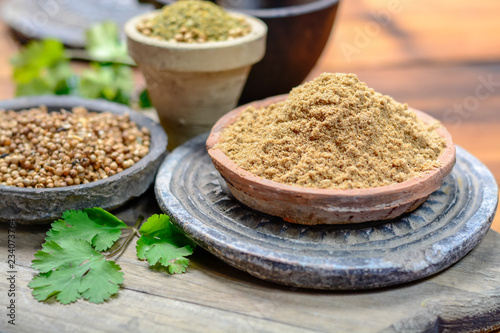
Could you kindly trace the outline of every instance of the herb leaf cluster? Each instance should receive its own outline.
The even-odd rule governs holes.
[[[32,262],[32,267],[40,272],[28,285],[32,290],[33,296],[40,301],[45,301],[54,296],[56,300],[63,304],[69,304],[81,298],[93,303],[102,303],[118,292],[124,280],[120,266],[114,261],[109,259],[120,255],[134,236],[140,236],[136,246],[138,259],[147,260],[149,264],[155,268],[162,268],[171,274],[179,274],[185,272],[189,264],[187,257],[192,254],[196,245],[173,226],[168,216],[163,214],[151,216],[138,230],[138,225],[130,227],[110,213],[100,208],[93,208],[77,211],[66,211],[60,220],[53,222],[41,250],[35,254],[35,258]],[[126,231],[130,234],[124,242],[117,244],[122,235],[122,231]]]
[[[60,95],[73,95],[91,99],[100,98],[128,105],[132,104],[132,92],[134,88],[133,74],[129,64],[133,63],[127,53],[126,46],[120,38],[119,28],[113,22],[103,22],[92,26],[86,31],[86,51],[94,61],[90,63],[90,67],[78,74],[70,67],[70,51],[66,50],[62,42],[54,39],[46,39],[39,41],[32,41],[10,60],[13,67],[13,79],[16,85],[16,96],[53,94]],[[140,107],[150,107],[151,103],[146,89],[140,93],[137,101]]]

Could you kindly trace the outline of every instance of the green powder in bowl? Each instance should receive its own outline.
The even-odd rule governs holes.
[[[151,19],[146,20],[140,23],[136,28],[145,35],[160,40],[164,40],[174,42],[199,43],[208,42],[225,41],[244,36],[251,31],[250,25],[242,18],[231,15],[221,7],[211,2],[198,0],[182,0],[164,7],[159,15]]]

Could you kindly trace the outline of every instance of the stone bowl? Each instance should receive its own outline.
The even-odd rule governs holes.
[[[445,150],[437,160],[442,163],[440,167],[423,173],[419,176],[400,183],[372,188],[343,190],[337,189],[317,189],[286,185],[259,177],[239,167],[232,161],[219,149],[213,147],[223,139],[222,133],[225,128],[235,122],[243,110],[250,106],[261,108],[285,99],[287,95],[281,95],[258,101],[241,106],[222,117],[214,126],[206,143],[207,149],[215,167],[225,181],[228,189],[235,198],[251,208],[274,216],[278,216],[289,222],[309,225],[322,224],[343,224],[392,219],[415,209],[426,200],[431,193],[440,188],[445,178],[451,171],[455,163],[455,149],[450,135],[444,127],[437,128],[437,133],[446,140],[447,144]],[[418,110],[414,110],[417,114],[418,118],[427,123],[434,122],[434,118]]]
[[[131,120],[140,126],[148,127],[151,134],[151,143],[149,153],[133,166],[110,177],[89,183],[56,188],[22,188],[0,185],[0,222],[15,221],[19,223],[32,224],[48,223],[61,217],[62,213],[67,210],[100,207],[109,210],[117,208],[125,204],[128,200],[141,195],[147,190],[154,180],[157,169],[166,155],[167,137],[163,129],[159,124],[123,105],[102,100],[91,100],[67,96],[37,96],[35,97],[26,97],[0,101],[0,109],[21,110],[44,105],[51,111],[58,111],[62,108],[70,111],[72,107],[85,106],[89,111],[102,112],[107,111],[117,114],[129,114]]]

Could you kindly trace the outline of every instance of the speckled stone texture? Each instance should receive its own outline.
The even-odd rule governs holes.
[[[457,146],[457,162],[452,172],[446,179],[441,188],[429,196],[428,200],[416,210],[394,220],[362,223],[354,225],[326,225],[308,226],[293,224],[248,208],[227,195],[221,186],[221,179],[204,148],[207,135],[202,135],[181,146],[166,158],[157,175],[155,189],[160,208],[172,216],[173,221],[201,246],[228,263],[259,278],[287,285],[320,289],[345,290],[367,289],[394,285],[423,278],[443,270],[459,260],[478,244],[488,230],[493,219],[498,202],[498,188],[494,178],[487,168],[473,156]]]
[[[139,125],[147,127],[151,133],[151,141],[150,152],[132,167],[108,178],[86,184],[70,186],[61,188],[33,189],[20,188],[0,185],[0,221],[7,221],[14,220],[19,223],[39,223],[50,222],[60,217],[64,211],[71,209],[80,209],[94,207],[101,207],[105,209],[113,209],[122,205],[132,198],[142,195],[153,181],[158,167],[166,155],[167,137],[161,125],[123,105],[100,100],[88,100],[74,97],[62,96],[42,96],[36,97],[17,98],[0,102],[0,109],[9,109],[18,110],[45,105],[51,110],[59,110],[63,108],[69,110],[75,106],[85,106],[88,110],[97,112],[108,111],[118,114],[129,113],[130,119]]]

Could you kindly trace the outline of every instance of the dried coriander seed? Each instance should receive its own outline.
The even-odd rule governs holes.
[[[123,156],[132,151],[138,151],[145,156],[149,151],[149,146],[143,143],[151,141],[148,128],[140,128],[130,120],[128,115],[118,115],[107,112],[90,112],[82,107],[73,108],[71,113],[65,110],[58,112],[48,112],[46,107],[42,106],[23,111],[0,110],[0,185],[34,188],[51,188],[83,184],[106,178],[134,165],[125,161]]]

